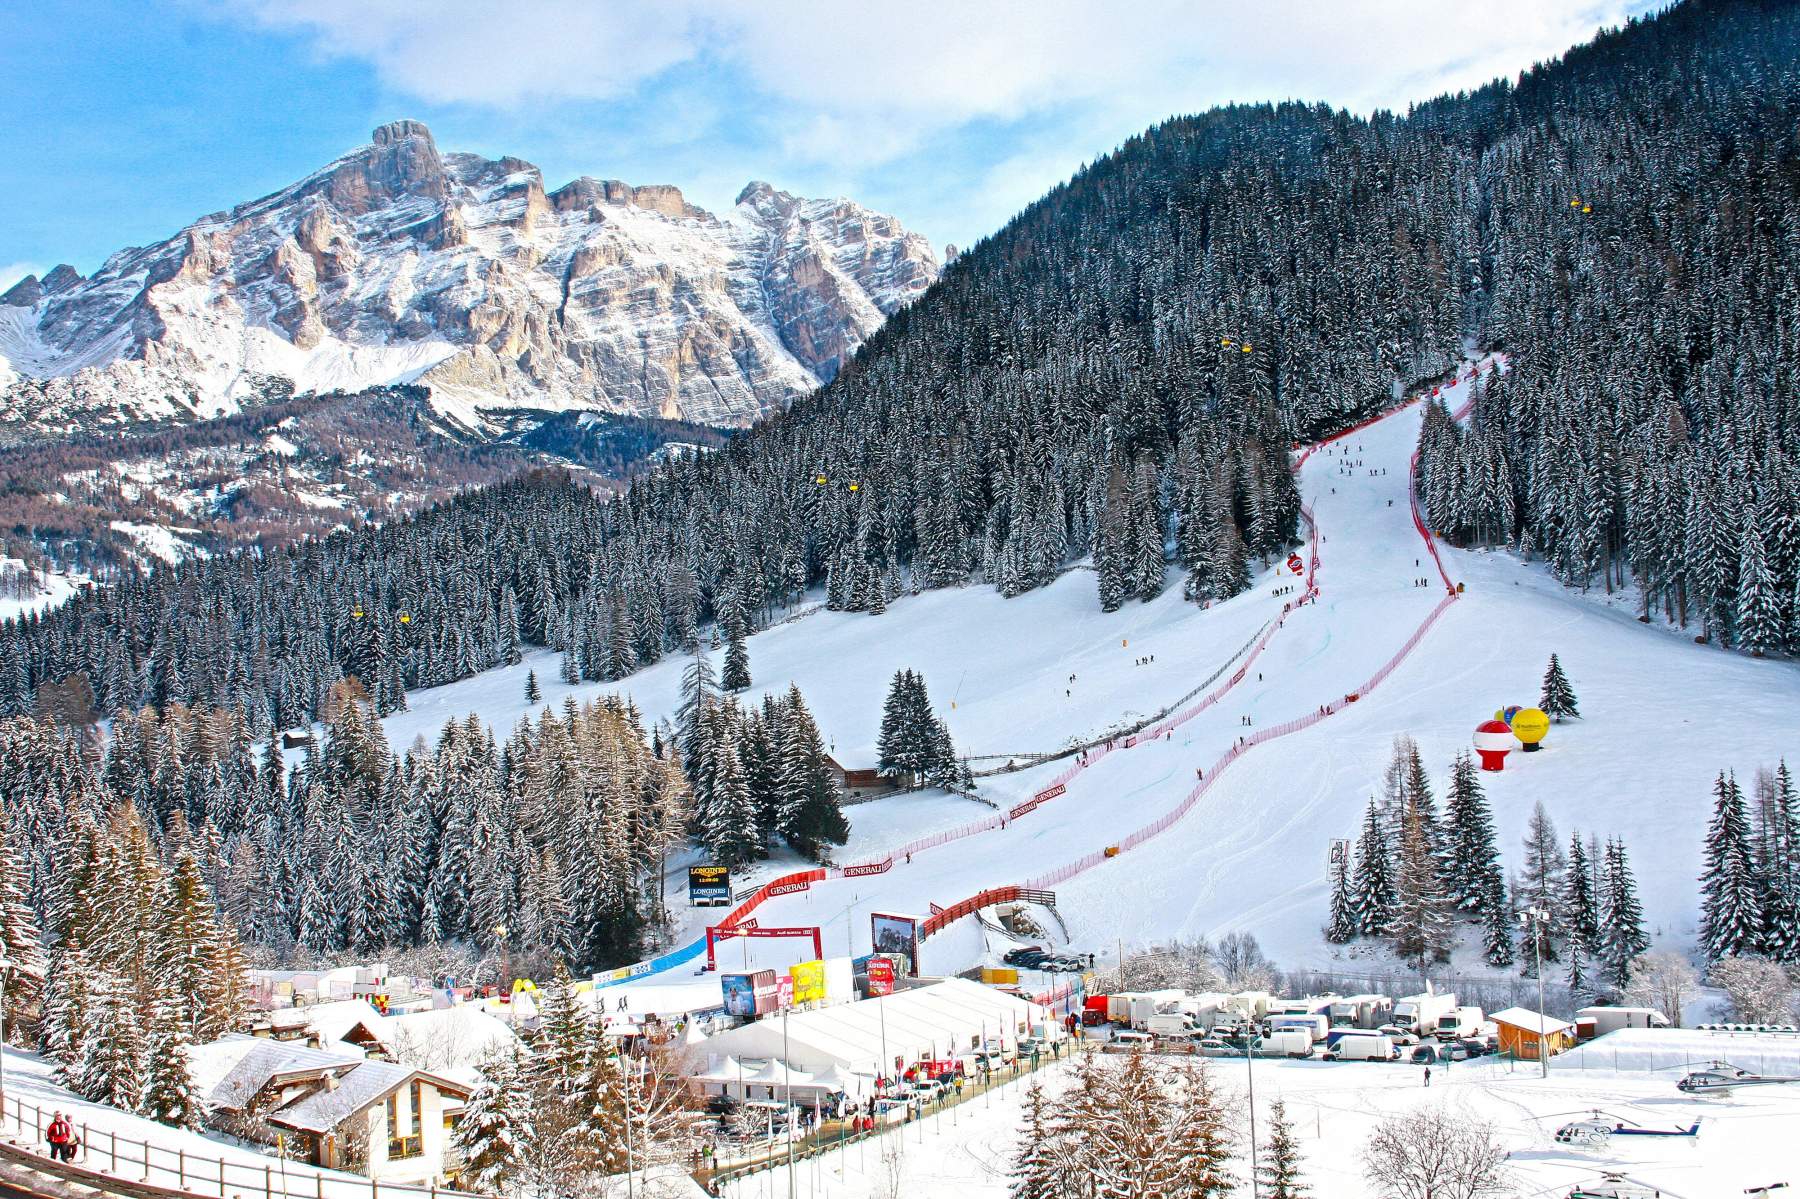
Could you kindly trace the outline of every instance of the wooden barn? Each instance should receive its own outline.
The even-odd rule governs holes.
[[[1490,1015],[1498,1030],[1498,1051],[1525,1060],[1538,1060],[1541,1049],[1551,1056],[1574,1047],[1576,1040],[1576,1025],[1519,1007],[1512,1007]]]

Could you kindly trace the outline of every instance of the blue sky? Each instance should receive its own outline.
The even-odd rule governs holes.
[[[1641,0],[1334,0],[1135,0],[1128,6],[1052,0],[911,0],[905,5],[859,5],[847,0],[135,0],[44,0],[8,7],[0,41],[0,185],[9,201],[0,229],[0,282],[68,260],[86,274],[117,248],[165,238],[196,217],[269,192],[365,141],[374,125],[403,116],[426,120],[442,148],[533,160],[553,187],[579,174],[679,185],[695,203],[718,210],[752,177],[804,195],[847,195],[897,216],[935,242],[967,245],[1087,161],[1160,118],[1233,100],[1321,99],[1366,113],[1515,72],[1646,6]]]

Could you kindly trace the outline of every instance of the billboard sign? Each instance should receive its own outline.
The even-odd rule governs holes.
[[[744,1017],[755,1016],[754,983],[753,975],[741,973],[720,974],[720,982],[725,1011],[730,1015]]]
[[[720,980],[724,1009],[730,1016],[755,1017],[775,1011],[777,998],[776,978],[773,971],[762,970],[749,973],[720,974]]]
[[[785,976],[778,977],[773,970],[761,970],[754,973],[754,985],[755,1011],[758,1016],[769,1014],[777,1010],[780,1005],[780,982],[785,980]]]
[[[917,945],[917,921],[914,917],[880,913],[872,913],[872,946],[875,953],[903,959],[908,974],[914,973]]]
[[[699,864],[688,867],[689,906],[729,906],[731,899],[730,867],[714,864]]]
[[[792,988],[792,1001],[796,1004],[824,1001],[826,994],[825,965],[823,959],[795,963],[789,970]]]
[[[871,997],[892,994],[895,986],[895,967],[893,961],[887,957],[876,956],[869,960],[867,970],[868,992]]]
[[[794,1004],[795,981],[792,975],[783,973],[775,978],[776,993],[776,1010],[791,1008]]]

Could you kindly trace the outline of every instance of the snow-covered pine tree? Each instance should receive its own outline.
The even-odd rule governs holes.
[[[1263,1151],[1263,1159],[1258,1171],[1260,1193],[1268,1199],[1306,1199],[1309,1193],[1302,1178],[1300,1145],[1292,1123],[1288,1116],[1284,1099],[1278,1097],[1270,1103],[1268,1136]]]
[[[1603,913],[1598,954],[1604,981],[1620,993],[1629,985],[1633,961],[1649,949],[1650,941],[1644,930],[1642,912],[1623,842],[1615,838],[1607,841],[1602,876]]]
[[[1039,1080],[1033,1079],[1028,1086],[1022,1104],[1018,1146],[1015,1151],[1009,1172],[1009,1199],[1062,1199],[1065,1173],[1058,1159],[1048,1116],[1049,1106]]]
[[[1410,796],[1404,812],[1394,885],[1395,898],[1387,929],[1396,956],[1414,963],[1421,974],[1434,962],[1448,962],[1454,935],[1449,909],[1439,885],[1439,865],[1424,803]]]
[[[783,801],[779,825],[781,834],[797,852],[815,860],[822,860],[827,846],[846,844],[849,828],[841,809],[838,791],[826,759],[822,738],[797,686],[791,685],[786,699],[781,741],[778,747],[779,767],[779,788]]]
[[[734,693],[746,690],[752,683],[746,640],[748,619],[738,592],[732,591],[723,598],[719,621],[725,635],[726,645],[720,685],[725,692]]]
[[[128,1111],[136,1111],[144,1094],[147,1048],[140,1018],[140,1009],[125,979],[105,968],[94,972],[89,1033],[84,1039],[81,1059],[75,1066],[72,1085],[83,1097]]]
[[[1504,880],[1493,821],[1474,763],[1465,750],[1453,760],[1447,794],[1445,818],[1445,887],[1448,897],[1460,912],[1478,916],[1498,883],[1503,891]]]
[[[1222,1199],[1236,1189],[1236,1180],[1231,1172],[1233,1140],[1227,1109],[1206,1065],[1190,1063],[1177,1070],[1172,1089],[1176,1100],[1162,1116],[1157,1140],[1168,1146],[1166,1170],[1171,1185],[1161,1193],[1201,1199]]]
[[[716,701],[717,687],[711,662],[697,637],[691,646],[690,659],[682,674],[682,699],[676,715],[677,740],[689,778],[695,778],[696,762],[703,756],[701,742],[706,711]]]
[[[149,1031],[150,1046],[141,1109],[143,1115],[172,1127],[196,1129],[201,1123],[202,1107],[191,1069],[189,1023],[179,1000],[161,1000],[153,1008]]]
[[[1515,961],[1512,910],[1507,897],[1506,885],[1503,879],[1495,878],[1483,898],[1479,916],[1483,934],[1484,960],[1494,966],[1508,966]]]
[[[713,793],[701,837],[718,863],[735,866],[758,860],[765,855],[765,842],[758,824],[756,808],[745,782],[736,746],[729,741],[722,741],[714,747]]]
[[[1759,867],[1765,883],[1765,925],[1763,942],[1770,957],[1787,964],[1800,963],[1800,798],[1785,759],[1768,776],[1766,799],[1758,805],[1759,814],[1757,839]]]
[[[1544,962],[1559,962],[1559,941],[1554,930],[1563,926],[1561,902],[1565,864],[1555,828],[1543,804],[1540,800],[1534,806],[1524,843],[1523,869],[1512,887],[1516,907],[1542,909],[1552,914],[1549,921],[1532,926],[1540,930],[1536,949],[1528,942],[1522,946],[1519,955],[1523,970],[1533,971],[1539,954]]]
[[[877,742],[878,768],[885,773],[896,773],[916,768],[917,759],[913,739],[916,735],[913,726],[914,716],[910,693],[911,671],[903,669],[895,673],[884,701]]]
[[[1733,773],[1720,773],[1714,787],[1715,809],[1705,842],[1704,869],[1700,880],[1702,900],[1699,936],[1700,948],[1708,961],[1754,952],[1760,947],[1764,925],[1761,898],[1742,795]]]
[[[29,903],[24,890],[25,873],[20,855],[15,850],[7,830],[7,821],[0,819],[0,952],[18,979],[42,980],[45,970],[43,946],[35,913]]]
[[[483,1064],[480,1084],[475,1088],[452,1134],[452,1143],[464,1161],[462,1176],[473,1188],[495,1194],[507,1192],[521,1161],[521,1141],[530,1135],[528,1088],[525,1083],[526,1072],[518,1050]]]
[[[1331,864],[1331,893],[1328,923],[1325,930],[1326,939],[1334,944],[1345,944],[1355,939],[1360,933],[1355,898],[1351,885],[1348,852]]]
[[[1387,933],[1394,918],[1395,890],[1387,842],[1375,802],[1370,800],[1363,829],[1356,846],[1355,887],[1355,905],[1358,930],[1363,936],[1381,936]]]
[[[542,701],[542,691],[536,675],[535,669],[528,671],[528,673],[524,688],[524,698],[526,705],[535,706]]]
[[[1760,658],[1769,650],[1780,648],[1785,642],[1787,621],[1784,606],[1785,598],[1771,569],[1765,544],[1764,527],[1774,523],[1762,516],[1754,505],[1746,505],[1738,555],[1739,567],[1733,628],[1734,644]]]
[[[1578,946],[1582,955],[1588,958],[1598,958],[1601,953],[1602,906],[1599,889],[1594,886],[1599,864],[1591,864],[1579,833],[1572,833],[1568,854],[1561,901],[1571,946]]]
[[[1552,653],[1542,684],[1539,709],[1559,724],[1568,717],[1579,717],[1577,698],[1561,665],[1557,655]]]

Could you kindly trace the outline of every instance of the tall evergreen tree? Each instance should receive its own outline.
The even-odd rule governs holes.
[[[1552,653],[1543,681],[1538,708],[1559,724],[1565,717],[1579,717],[1577,699],[1556,655]]]
[[[1394,918],[1396,895],[1386,838],[1375,802],[1371,800],[1366,814],[1364,826],[1356,845],[1355,904],[1359,932],[1366,936],[1381,936],[1388,932]]]
[[[1714,813],[1706,836],[1703,873],[1700,879],[1702,902],[1699,941],[1706,960],[1757,952],[1762,940],[1763,916],[1744,803],[1734,775],[1721,772],[1714,785]]]

